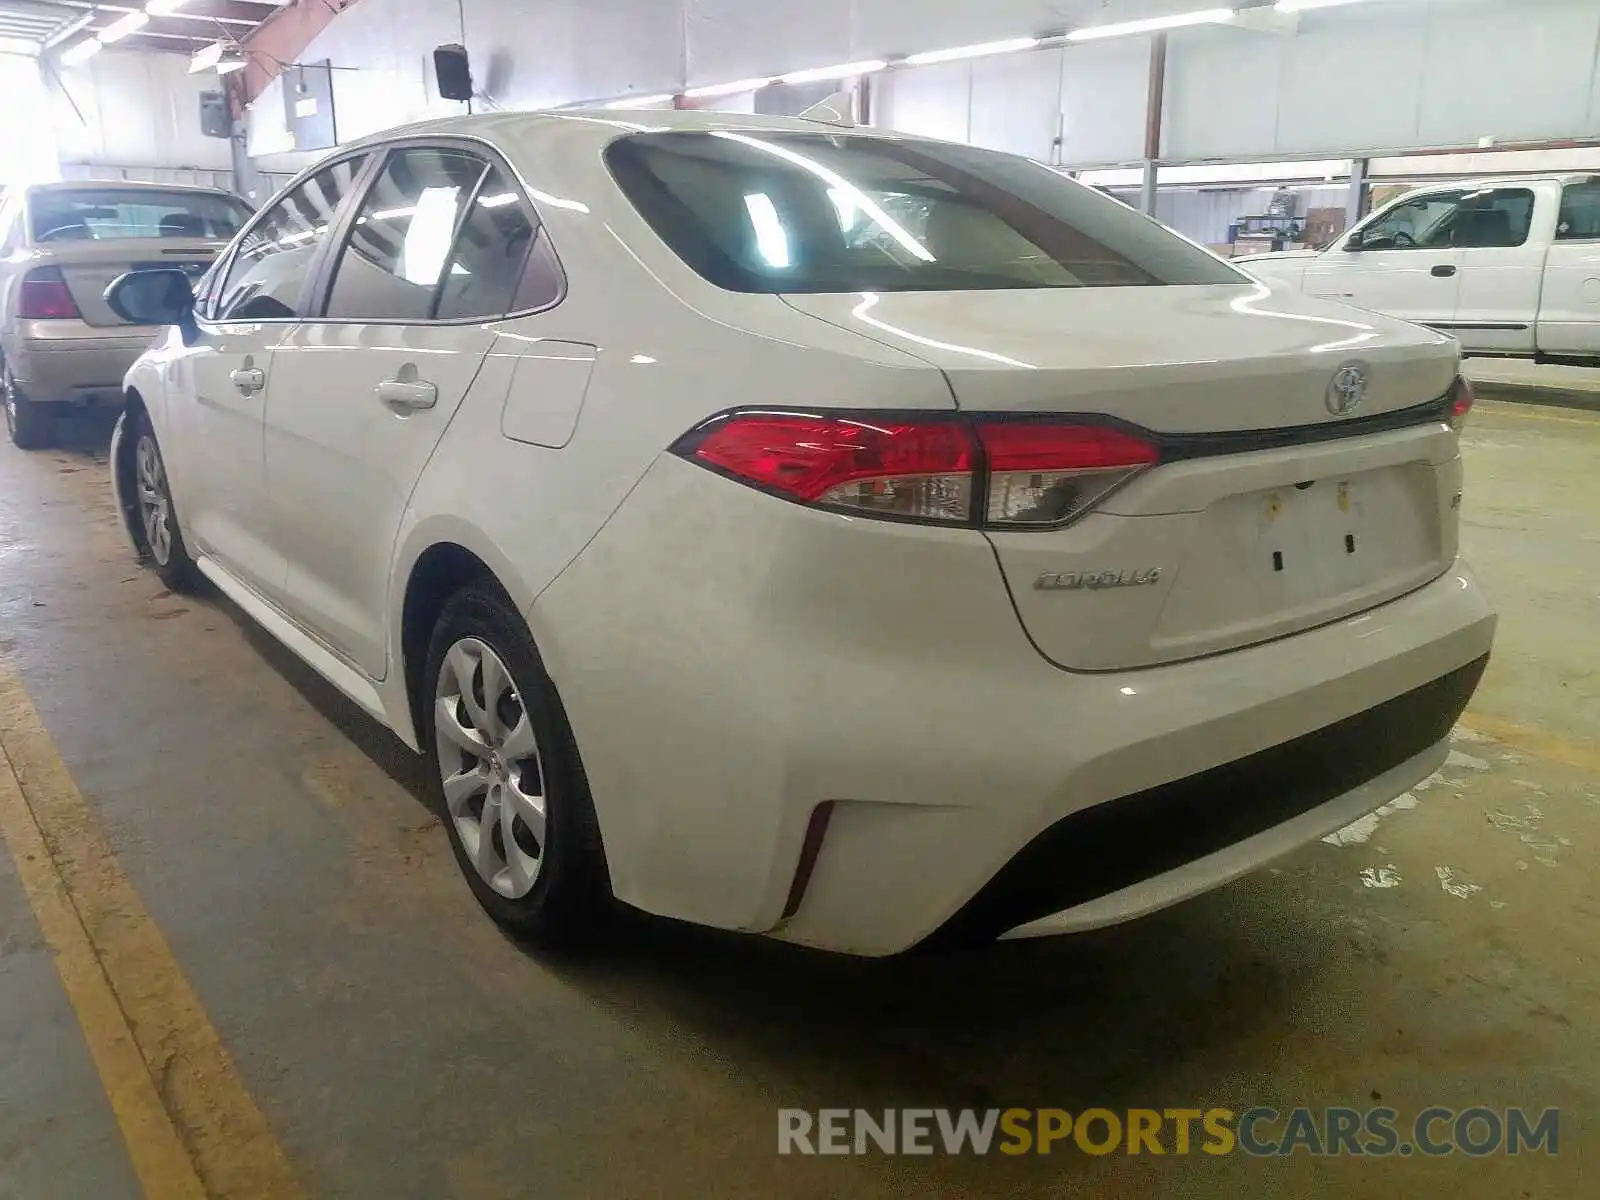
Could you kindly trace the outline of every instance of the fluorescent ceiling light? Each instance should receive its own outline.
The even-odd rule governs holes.
[[[222,57],[217,63],[215,69],[219,76],[224,75],[244,69],[248,63],[242,54],[229,54]]]
[[[1215,8],[1192,12],[1125,22],[1088,26],[1071,31],[1066,36],[1068,41],[1083,41],[1153,32],[1202,24],[1230,22],[1237,16],[1235,10],[1226,8]]]
[[[1020,51],[1033,48],[1039,44],[1039,38],[1025,37],[988,42],[909,55],[906,59],[907,63],[921,65]]]
[[[675,99],[674,93],[625,97],[608,102],[602,106],[608,109],[625,109],[649,107],[670,102]]]
[[[886,60],[873,59],[790,72],[779,77],[780,81],[786,84],[797,84],[822,81],[867,74],[882,70],[888,65]]]
[[[102,43],[96,38],[91,37],[74,45],[61,53],[60,58],[61,64],[65,66],[76,66],[85,63],[102,49]]]
[[[151,16],[160,16],[172,13],[183,7],[187,0],[149,0],[145,7],[145,12]]]
[[[701,98],[716,97],[756,90],[773,83],[773,76],[738,80],[726,83],[700,86],[688,89],[684,94],[687,98]]]
[[[215,68],[228,47],[222,42],[215,42],[198,50],[192,57],[188,73],[193,74]]]
[[[104,45],[110,45],[126,37],[147,25],[150,19],[148,14],[142,11],[135,11],[127,14],[99,32],[98,39]]]
[[[1364,0],[1279,0],[1275,7],[1279,12],[1292,13],[1323,8],[1341,6],[1354,3],[1364,2]]]
[[[98,14],[96,10],[91,9],[72,21],[49,34],[43,42],[45,49],[52,49],[70,40],[79,32],[95,20]]]

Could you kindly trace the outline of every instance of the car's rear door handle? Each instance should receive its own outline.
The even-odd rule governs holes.
[[[437,401],[437,386],[428,381],[405,381],[389,379],[381,382],[375,388],[376,396],[389,408],[402,415],[434,407]]]
[[[1431,272],[1432,276],[1440,278],[1448,278],[1457,275],[1457,267],[1453,265],[1437,265],[1432,268]]]
[[[260,368],[246,367],[232,370],[230,374],[230,380],[241,393],[249,394],[263,389],[265,385],[265,372]]]

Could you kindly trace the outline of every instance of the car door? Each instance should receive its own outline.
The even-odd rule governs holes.
[[[393,147],[341,231],[342,243],[321,274],[322,312],[297,327],[275,353],[273,390],[266,417],[266,457],[276,542],[287,554],[288,610],[310,631],[372,679],[386,671],[389,567],[397,532],[412,490],[497,336],[494,319],[534,303],[521,289],[535,255],[537,219],[510,171],[478,146],[414,142]]]
[[[1446,328],[1469,350],[1531,354],[1535,346],[1535,328],[1543,284],[1546,249],[1555,230],[1558,184],[1543,183],[1529,186],[1491,188],[1468,194],[1451,217],[1448,231],[1452,244],[1461,251],[1460,286],[1455,316]]]
[[[1563,186],[1554,240],[1548,252],[1537,330],[1537,348],[1545,353],[1592,356],[1600,353],[1600,179],[1572,180]]]
[[[253,589],[275,600],[282,599],[286,562],[273,540],[268,514],[262,421],[277,349],[293,329],[312,281],[312,268],[338,210],[362,169],[365,157],[357,155],[327,166],[288,192],[244,230],[226,260],[203,282],[197,310],[197,333],[173,359],[164,436],[180,522],[196,548]]]
[[[1462,189],[1419,194],[1400,201],[1354,231],[1341,247],[1325,252],[1307,269],[1305,290],[1308,294],[1337,300],[1428,325],[1447,324],[1454,319],[1460,282],[1461,254],[1442,232],[1466,193]]]

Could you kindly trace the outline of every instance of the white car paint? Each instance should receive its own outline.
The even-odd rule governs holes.
[[[1436,407],[1457,374],[1457,348],[1439,333],[1250,282],[1090,289],[773,295],[723,290],[682,261],[624,196],[601,159],[609,142],[639,129],[817,132],[802,120],[672,112],[631,123],[609,114],[500,114],[432,123],[370,141],[423,136],[493,147],[519,175],[567,276],[560,302],[523,316],[445,324],[283,319],[170,331],[126,377],[159,436],[183,527],[203,570],[279,639],[416,748],[403,647],[406,585],[423,554],[446,542],[486,563],[521,613],[560,693],[587,771],[615,896],[651,912],[863,954],[893,954],[935,933],[1041,833],[1074,814],[1241,763],[1466,670],[1489,653],[1495,618],[1455,548],[1460,465],[1454,432]],[[1182,446],[1065,528],[1003,531],[890,521],[803,506],[727,479],[668,449],[712,415],[750,407],[919,414],[1091,414],[1133,424]],[[1213,886],[1370,811],[1431,773],[1446,752],[1443,734],[1279,823],[1016,926],[1018,935],[1114,923]],[[1159,586],[1042,591],[1036,577],[1159,568]],[[1327,549],[1315,509],[1349,514],[1375,567],[1359,571]],[[786,915],[809,820],[822,802],[836,806],[798,909]],[[1371,375],[1358,427],[1328,408],[1334,374],[1355,362]],[[434,384],[434,406],[397,413],[375,391],[395,378]],[[1294,582],[1273,569],[1271,528],[1282,513]],[[264,386],[245,395],[230,381],[237,370],[261,370]],[[1217,794],[1218,820],[1240,799]]]
[[[1381,208],[1326,250],[1243,256],[1234,262],[1261,279],[1428,325],[1456,336],[1466,352],[1583,361],[1600,360],[1600,223],[1587,220],[1598,186],[1593,176],[1483,180],[1417,189]],[[1401,248],[1358,249],[1363,236],[1405,208],[1467,195],[1479,196],[1499,189],[1530,192],[1534,202],[1522,242],[1514,245],[1419,245]]]

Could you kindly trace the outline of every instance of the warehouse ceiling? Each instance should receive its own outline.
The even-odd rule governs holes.
[[[146,24],[116,43],[121,48],[189,54],[207,44],[219,41],[240,41],[290,0],[183,0],[175,5],[156,4],[158,10],[169,6],[174,10],[150,16]],[[50,49],[75,43],[145,8],[134,0],[117,3],[98,3],[93,0],[0,0],[0,44],[11,51],[26,51],[29,44]]]

